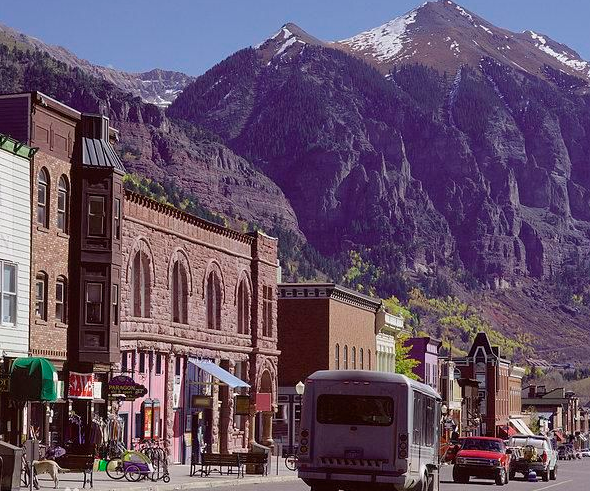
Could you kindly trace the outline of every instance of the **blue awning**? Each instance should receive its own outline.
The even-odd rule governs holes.
[[[214,363],[210,361],[203,361],[192,358],[189,358],[189,362],[192,363],[200,369],[205,371],[218,380],[233,389],[236,388],[250,388],[250,385],[240,379]]]

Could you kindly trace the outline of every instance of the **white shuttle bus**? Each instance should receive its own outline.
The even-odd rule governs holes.
[[[364,371],[317,371],[306,380],[303,401],[298,454],[298,475],[314,491],[336,491],[405,490],[434,491],[438,486],[438,451],[441,397],[431,387],[398,374]]]

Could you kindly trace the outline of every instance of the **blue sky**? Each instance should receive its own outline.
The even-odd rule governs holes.
[[[419,5],[421,0],[119,0],[90,1],[86,0],[2,0],[3,7],[0,11],[0,22],[51,44],[61,45],[92,62],[129,71],[145,71],[155,67],[182,71],[189,74],[198,75],[237,50],[258,43],[275,32],[286,22],[293,22],[322,40],[342,39],[379,25]],[[530,29],[546,34],[578,51],[586,59],[590,59],[590,37],[587,32],[590,15],[590,0],[464,0],[457,2],[495,24],[516,31]]]

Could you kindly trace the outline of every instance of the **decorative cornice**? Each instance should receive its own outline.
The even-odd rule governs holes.
[[[328,298],[376,313],[382,307],[382,300],[370,297],[348,289],[333,283],[287,283],[278,285],[279,291],[279,299],[297,299],[301,300],[308,299],[324,299]]]
[[[161,203],[153,199],[129,190],[125,190],[125,196],[128,201],[145,207],[167,216],[178,219],[204,230],[213,232],[247,244],[251,245],[256,241],[255,237],[220,225],[195,216],[184,211],[178,209],[171,205]]]

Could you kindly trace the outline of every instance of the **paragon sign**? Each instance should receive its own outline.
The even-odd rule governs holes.
[[[147,394],[147,387],[137,383],[131,378],[127,376],[121,375],[112,378],[108,383],[108,393],[110,398],[114,398],[118,396],[124,396],[125,400],[132,401]]]

